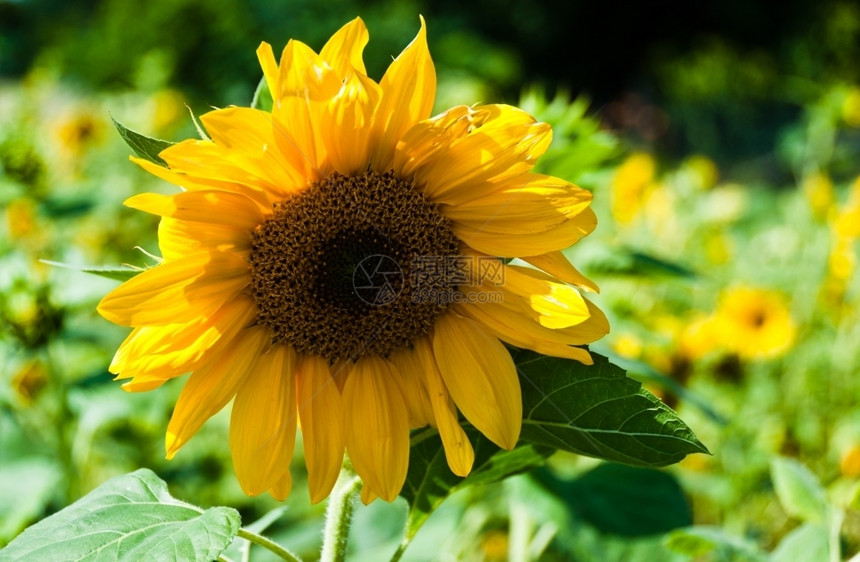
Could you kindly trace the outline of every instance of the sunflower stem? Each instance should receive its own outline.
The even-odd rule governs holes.
[[[257,545],[265,548],[283,560],[290,562],[302,562],[300,558],[282,546],[267,538],[250,531],[244,528],[240,528],[237,534],[237,536]]]
[[[348,466],[344,465],[337,483],[330,497],[326,513],[326,520],[323,538],[323,543],[320,562],[344,562],[347,549],[347,542],[357,498],[361,487],[361,480]]]
[[[398,562],[411,542],[415,534],[405,535],[389,562]]]

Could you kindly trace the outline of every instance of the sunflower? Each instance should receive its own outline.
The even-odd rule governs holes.
[[[583,346],[608,332],[606,318],[579,292],[597,290],[560,252],[595,228],[590,193],[565,181],[530,171],[551,140],[551,128],[510,105],[458,106],[431,118],[436,81],[423,19],[419,33],[376,83],[367,76],[361,54],[369,33],[358,18],[336,32],[318,54],[301,42],[290,40],[277,63],[270,45],[263,43],[257,52],[274,103],[271,111],[239,107],[216,110],[200,117],[211,140],[186,140],[159,153],[167,167],[132,157],[140,167],[184,189],[172,195],[139,194],[126,201],[127,206],[160,216],[159,245],[164,261],[121,285],[102,300],[98,311],[111,322],[135,328],[118,350],[110,367],[129,391],[147,391],[190,371],[166,431],[167,458],[172,458],[206,421],[233,399],[229,442],[237,478],[247,495],[268,492],[282,500],[292,487],[289,467],[298,422],[302,432],[311,499],[315,503],[330,494],[346,453],[363,482],[362,501],[394,500],[406,479],[410,429],[430,425],[438,429],[451,471],[462,476],[469,474],[475,456],[458,414],[500,447],[511,450],[518,440],[522,416],[521,393],[515,365],[502,342],[589,364],[592,358]],[[518,256],[524,264],[507,265]]]
[[[720,302],[711,322],[711,329],[722,342],[725,348],[742,358],[751,359],[772,358],[784,354],[794,342],[796,331],[796,326],[781,296],[773,291],[749,287],[735,287],[725,291],[721,296]]]

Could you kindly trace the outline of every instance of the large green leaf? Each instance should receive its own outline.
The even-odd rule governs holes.
[[[622,369],[612,364],[604,357],[593,353],[594,365],[586,366],[572,360],[549,357],[525,350],[513,350],[512,354],[519,371],[523,397],[523,423],[520,442],[530,443],[631,465],[659,467],[675,463],[692,453],[708,453],[707,449],[677,414],[653,395],[641,387],[641,383],[627,377]]]
[[[171,497],[164,482],[146,468],[133,473],[113,478],[73,504],[27,529],[0,552],[0,561],[22,560],[83,561],[145,560],[176,560],[208,562],[217,558],[236,536],[240,526],[240,516],[236,510],[224,506],[204,510]]]
[[[475,452],[475,460],[471,474],[464,479],[453,474],[448,466],[439,434],[421,433],[410,450],[410,461],[406,481],[400,494],[409,502],[406,529],[406,537],[411,537],[426,520],[429,515],[446,497],[465,486],[490,483],[501,480],[508,476],[524,472],[543,464],[546,458],[554,451],[550,448],[526,444],[509,451],[502,450],[470,426],[465,429]]]
[[[775,490],[782,506],[788,514],[807,522],[820,523],[825,521],[828,513],[828,504],[826,492],[814,474],[807,468],[795,460],[787,458],[774,458],[771,463],[771,475]]]
[[[132,150],[140,157],[162,166],[167,166],[166,162],[159,156],[159,152],[176,143],[150,137],[127,128],[117,121],[111,115],[111,119],[121,136]]]
[[[630,537],[661,534],[693,523],[691,510],[680,486],[673,476],[667,472],[649,468],[634,467],[611,463],[604,463],[572,480],[562,480],[548,469],[540,469],[534,472],[535,479],[556,496],[562,499],[571,511],[603,532]]]
[[[630,377],[653,386],[656,386],[673,394],[687,404],[698,409],[716,424],[723,426],[729,425],[729,420],[714,408],[707,398],[692,391],[672,377],[658,371],[650,365],[643,361],[622,357],[612,352],[608,345],[597,345],[590,348],[606,356],[609,361],[625,370]]]

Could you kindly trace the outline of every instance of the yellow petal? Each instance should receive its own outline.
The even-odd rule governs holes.
[[[515,446],[521,429],[522,410],[521,391],[515,367],[510,355],[498,339],[473,321],[449,311],[439,317],[434,327],[433,345],[434,355],[445,385],[458,408],[473,425],[497,445],[509,450]]]
[[[278,85],[272,92],[274,103],[273,112],[276,143],[294,166],[311,182],[327,175],[326,158],[323,136],[330,132],[321,130],[321,120],[327,102],[335,96],[341,87],[341,79],[322,58],[306,45],[298,41],[290,40],[282,53],[278,75]],[[295,161],[291,155],[296,155]]]
[[[242,194],[211,190],[209,191],[191,191],[178,193],[171,195],[163,195],[152,193],[143,193],[127,199],[124,204],[129,207],[149,213],[183,220],[231,226],[251,230],[264,221],[264,216],[259,206]]]
[[[523,299],[524,304],[536,313],[538,322],[543,326],[550,328],[563,328],[582,323],[590,317],[589,310],[584,299],[576,288],[563,284],[541,272],[527,268],[512,265],[508,265],[505,269],[505,288]]]
[[[433,158],[425,160],[423,164],[415,169],[414,178],[432,200],[438,202],[458,203],[462,201],[458,196],[473,197],[472,185],[491,180],[500,182],[509,178],[519,176],[531,170],[538,157],[547,149],[551,140],[551,127],[544,123],[537,123],[530,115],[515,107],[503,105],[487,105],[474,108],[467,117],[470,123],[465,133],[445,146]]]
[[[575,216],[546,231],[529,233],[525,232],[496,232],[470,227],[460,223],[452,223],[452,230],[464,243],[478,251],[485,254],[503,257],[516,257],[524,255],[537,255],[565,249],[593,231],[597,223],[596,217],[593,211],[589,208]]]
[[[257,179],[222,158],[218,148],[209,141],[186,140],[162,151],[163,154],[170,154],[169,158],[180,170],[166,168],[143,159],[130,157],[130,160],[153,175],[189,191],[204,191],[217,190],[240,194],[255,202],[263,210],[271,208],[272,196],[257,184]]]
[[[273,498],[279,501],[284,501],[290,493],[292,486],[292,476],[288,468],[281,477],[269,491]]]
[[[398,142],[414,124],[429,117],[434,103],[436,87],[436,77],[435,70],[427,45],[425,21],[421,16],[421,27],[416,37],[391,64],[380,82],[381,100],[374,119],[374,126],[372,164],[374,170],[384,172],[391,168],[395,148]]]
[[[347,176],[357,175],[366,170],[369,160],[370,148],[369,139],[371,132],[371,121],[379,99],[379,88],[377,84],[362,74],[351,72],[344,82],[339,92],[327,105],[322,121],[323,138],[330,162],[336,171]]]
[[[231,414],[230,437],[230,447],[235,471],[240,484],[247,495],[254,496],[274,488],[292,459],[296,427],[296,392],[294,374],[297,360],[295,352],[287,345],[275,345],[272,349],[260,357],[257,363],[242,383],[237,393]]]
[[[324,176],[317,163],[316,143],[313,136],[307,96],[299,95],[297,86],[281,75],[293,62],[294,57],[313,52],[305,45],[298,46],[288,44],[284,51],[280,65],[276,62],[271,46],[264,42],[258,48],[257,53],[266,81],[273,98],[274,107],[272,112],[273,126],[273,133],[277,146],[293,168],[301,172],[310,183]]]
[[[356,18],[345,25],[330,38],[320,52],[320,57],[324,59],[339,76],[346,77],[353,69],[366,75],[366,71],[362,56],[363,49],[368,42],[369,36],[367,29],[361,18]]]
[[[405,481],[409,456],[409,426],[405,403],[395,379],[398,375],[393,365],[381,357],[369,356],[362,358],[352,366],[344,386],[343,396],[344,406],[344,436],[349,457],[357,474],[361,477],[366,487],[385,501],[391,502],[397,497]]]
[[[221,149],[224,156],[246,172],[238,177],[249,173],[270,192],[282,196],[287,195],[304,186],[304,177],[278,149],[274,136],[273,119],[270,113],[251,108],[231,107],[210,112],[201,116],[201,120],[215,144]]]
[[[480,304],[464,303],[456,305],[456,310],[462,314],[477,321],[497,337],[515,346],[530,349],[548,355],[574,359],[586,364],[592,364],[592,359],[587,350],[573,346],[593,342],[608,333],[608,323],[602,313],[592,304],[586,301],[591,315],[589,319],[575,326],[556,330],[550,329],[540,325],[531,314],[521,308],[504,303],[487,302]]]
[[[250,251],[251,245],[251,229],[212,223],[195,222],[176,219],[169,217],[162,217],[159,224],[158,233],[159,248],[165,261],[172,261],[198,252],[227,251],[246,257]]]
[[[296,373],[297,389],[297,405],[303,438],[305,459],[308,472],[308,485],[312,503],[317,503],[329,495],[337,479],[343,461],[344,445],[342,423],[342,400],[330,373],[329,367],[325,359],[317,356],[306,356],[300,362]]]
[[[278,64],[275,58],[271,45],[266,42],[262,42],[259,46],[256,52],[260,64],[271,95],[275,95],[278,90],[279,84],[279,71]]]
[[[181,392],[167,429],[166,442],[167,459],[172,458],[176,453],[210,417],[218,412],[233,398],[241,384],[246,380],[265,347],[270,344],[271,335],[268,329],[257,327],[245,329],[231,346],[222,346],[217,355],[204,366],[194,371]]]
[[[520,258],[523,260],[553,276],[560,280],[573,285],[583,290],[593,292],[599,292],[598,286],[579,272],[561,251],[557,251],[539,255]]]
[[[423,367],[421,371],[427,388],[435,421],[434,425],[438,428],[445,451],[447,461],[452,473],[464,477],[468,475],[474,463],[474,451],[468,437],[459,423],[456,407],[448,392],[438,368],[429,339],[423,337],[416,340],[414,353],[418,358]]]
[[[379,497],[366,485],[363,485],[361,490],[360,497],[361,500],[364,505],[368,505]]]
[[[428,425],[433,424],[435,420],[430,402],[430,398],[425,387],[423,371],[425,367],[421,362],[415,349],[407,349],[394,352],[389,356],[389,360],[394,364],[401,379],[401,386],[406,404],[411,429]]]
[[[240,330],[250,325],[256,314],[256,307],[252,299],[243,295],[239,295],[208,317],[194,320],[190,322],[160,326],[136,328],[118,349],[109,368],[110,372],[117,374],[117,379],[134,378],[135,385],[124,387],[128,390],[142,382],[168,379],[192,371],[208,359],[209,350],[220,341],[232,341]]]
[[[592,202],[592,194],[586,190],[554,177],[537,174],[523,174],[495,186],[494,191],[487,193],[471,190],[473,195],[456,193],[463,199],[474,196],[472,200],[442,206],[441,211],[450,219],[476,229],[494,232],[511,233],[534,233],[548,230],[584,211]]]
[[[399,177],[409,179],[413,178],[416,170],[426,165],[444,151],[449,144],[467,133],[472,124],[470,118],[473,113],[472,109],[466,106],[456,106],[444,112],[431,118],[420,121],[406,131],[401,140],[397,143],[393,159],[393,168]]]
[[[105,318],[117,324],[130,326],[163,325],[187,322],[207,317],[242,290],[250,282],[249,265],[241,256],[225,252],[196,253],[172,262],[166,262],[147,270],[122,284],[104,297],[98,306],[99,313]]]

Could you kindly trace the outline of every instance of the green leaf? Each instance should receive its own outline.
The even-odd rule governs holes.
[[[591,271],[620,276],[651,279],[656,278],[668,278],[693,279],[698,277],[697,273],[685,265],[651,254],[630,248],[604,248],[596,251],[588,265]]]
[[[806,522],[825,522],[828,511],[828,504],[826,492],[814,474],[807,468],[795,460],[787,458],[774,458],[771,463],[771,476],[776,493],[782,506],[789,515],[800,519]]]
[[[562,498],[571,511],[603,532],[630,537],[660,534],[692,524],[692,513],[682,490],[673,476],[659,470],[608,463],[602,464],[571,481],[562,480],[549,470],[541,469],[534,472],[534,477],[555,496]]]
[[[658,386],[671,393],[698,409],[714,422],[722,426],[728,425],[729,420],[712,407],[705,397],[691,391],[672,377],[658,371],[643,361],[621,357],[611,352],[608,346],[598,345],[590,348],[603,354],[613,363],[625,370],[632,378]]]
[[[60,471],[54,462],[36,456],[14,461],[5,460],[0,467],[0,514],[0,544],[3,544],[14,536],[29,523],[42,514],[54,496],[60,480]]]
[[[145,270],[139,269],[126,266],[77,266],[49,260],[41,259],[39,261],[48,265],[79,271],[125,282]]]
[[[90,212],[95,206],[95,200],[90,196],[80,196],[66,197],[52,196],[41,201],[41,211],[48,217],[52,219],[68,219],[83,216]]]
[[[829,530],[826,525],[811,523],[806,523],[796,528],[783,538],[773,552],[771,558],[772,562],[792,562],[823,561],[830,560]]]
[[[733,562],[766,562],[770,559],[750,541],[729,535],[718,528],[706,526],[695,526],[674,530],[665,537],[664,544],[670,549],[695,559],[712,560],[729,560]]]
[[[263,77],[258,84],[251,103],[251,108],[259,109],[264,111],[271,112],[273,108],[273,98],[268,86],[266,79]]]
[[[631,465],[658,467],[675,463],[692,453],[710,453],[674,411],[641,387],[641,383],[627,377],[622,369],[608,362],[605,357],[592,353],[595,365],[587,366],[572,360],[544,356],[531,351],[511,350],[519,372],[522,388],[524,417],[520,441]]]
[[[0,560],[104,561],[113,560],[178,560],[208,562],[215,559],[232,541],[240,528],[240,516],[235,509],[224,507],[216,507],[204,510],[171,497],[164,482],[146,468],[133,473],[113,478],[70,506],[30,527],[0,552]]]
[[[121,136],[132,150],[140,157],[162,166],[167,166],[166,162],[159,156],[159,152],[176,143],[146,136],[125,127],[117,121],[111,115],[111,119]]]
[[[551,448],[529,445],[522,445],[510,451],[502,450],[468,425],[465,430],[475,451],[475,460],[472,471],[468,477],[462,478],[453,474],[448,466],[441,440],[437,433],[421,439],[430,432],[420,434],[411,448],[407,478],[401,493],[409,504],[406,527],[406,537],[412,537],[433,511],[443,500],[456,491],[470,485],[496,482],[509,476],[527,471],[543,464],[548,456],[553,452]]]

